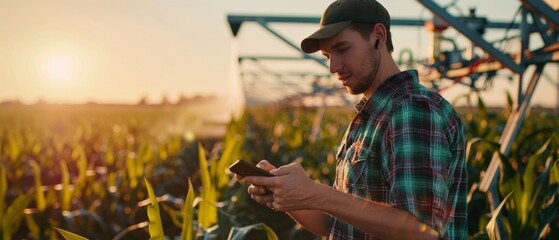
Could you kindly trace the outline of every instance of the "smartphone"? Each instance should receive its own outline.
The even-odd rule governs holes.
[[[264,176],[269,177],[273,176],[272,174],[247,162],[243,160],[237,160],[236,162],[232,164],[229,168],[230,171],[244,177],[249,176]]]

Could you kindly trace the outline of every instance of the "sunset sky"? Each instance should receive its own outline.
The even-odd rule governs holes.
[[[211,95],[235,98],[239,97],[237,73],[235,67],[237,54],[274,54],[280,52],[294,57],[299,54],[253,23],[243,25],[237,39],[233,38],[227,20],[227,14],[309,16],[320,16],[323,9],[332,1],[306,0],[159,0],[80,1],[70,0],[1,0],[0,5],[0,101],[20,99],[25,103],[33,103],[40,99],[56,103],[81,103],[91,101],[101,102],[136,103],[143,95],[153,102],[159,102],[164,94],[172,101],[180,96]],[[480,0],[460,0],[454,14],[477,5],[478,15],[497,21],[511,21],[519,5],[519,1],[503,0],[490,1]],[[416,27],[393,27],[395,55],[405,48],[413,49],[415,56],[425,57],[428,42],[426,30]],[[414,0],[379,0],[391,12],[392,18],[430,18],[431,14]],[[275,28],[297,44],[318,26],[313,24],[279,26]],[[555,107],[557,87],[543,78],[533,103]],[[494,92],[485,94],[491,103],[502,104],[504,88],[515,92],[515,84],[504,80],[495,82]],[[446,93],[448,98],[465,92],[465,88],[457,88]],[[548,75],[556,77],[559,70],[554,65]],[[496,39],[503,36],[503,31],[494,33]],[[452,1],[436,1],[442,4],[447,4]]]

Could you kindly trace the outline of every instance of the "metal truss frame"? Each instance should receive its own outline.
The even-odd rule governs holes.
[[[557,30],[559,30],[559,13],[553,10],[545,3],[540,0],[521,0],[522,5],[521,9],[522,19],[520,24],[521,40],[521,46],[517,60],[512,59],[511,57],[495,48],[491,44],[484,40],[482,36],[469,28],[457,18],[452,16],[431,0],[416,0],[436,15],[456,29],[482,49],[491,55],[503,65],[515,73],[518,84],[518,95],[516,101],[517,108],[509,117],[499,140],[501,154],[507,155],[510,151],[512,144],[522,125],[526,112],[530,107],[530,103],[541,76],[546,63],[559,61],[559,46]],[[495,152],[493,156],[479,187],[481,191],[487,193],[490,205],[492,210],[498,207],[502,201],[498,191],[498,182],[501,164],[499,154]],[[529,50],[531,33],[539,34],[544,42],[544,47],[534,50]],[[524,92],[523,81],[526,70],[530,65],[534,65],[535,69],[526,90]],[[504,227],[502,221],[498,219],[498,226],[496,234],[499,239],[504,238]],[[528,21],[530,16],[533,22]]]
[[[517,56],[513,57],[496,48],[479,33],[469,27],[465,21],[459,17],[453,16],[444,8],[432,0],[416,0],[440,19],[455,29],[481,49],[492,56],[499,63],[492,68],[508,68],[515,74],[518,87],[515,110],[510,116],[499,140],[501,153],[507,155],[510,151],[511,146],[522,125],[526,112],[530,107],[530,103],[543,71],[546,64],[559,61],[559,13],[541,0],[520,0],[522,21],[518,24],[499,22],[488,22],[486,28],[519,29],[521,34],[521,47]],[[235,38],[243,22],[256,22],[266,30],[300,53],[300,55],[292,57],[268,56],[239,56],[239,65],[244,60],[250,59],[254,61],[267,60],[286,60],[290,61],[305,60],[312,60],[324,67],[328,68],[324,59],[320,59],[301,51],[298,45],[291,42],[285,37],[270,27],[270,23],[299,23],[316,24],[320,22],[320,17],[257,16],[237,15],[228,15],[228,20]],[[483,192],[487,194],[492,210],[499,206],[502,201],[498,191],[498,185],[500,161],[498,152],[492,158],[489,166],[479,188]],[[404,19],[391,19],[391,26],[424,26],[426,20]],[[530,37],[533,33],[540,36],[545,46],[536,49],[530,49]],[[525,91],[524,82],[524,76],[529,66],[534,66],[534,70]],[[499,238],[506,238],[502,221],[498,218],[498,228],[496,233]],[[461,76],[466,73],[456,74]]]

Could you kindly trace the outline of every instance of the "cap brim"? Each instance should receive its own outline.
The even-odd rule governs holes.
[[[304,52],[309,53],[313,53],[321,49],[318,41],[330,38],[334,36],[340,32],[345,28],[351,24],[351,21],[344,21],[335,23],[325,25],[314,33],[308,37],[304,39],[301,43],[301,48]]]

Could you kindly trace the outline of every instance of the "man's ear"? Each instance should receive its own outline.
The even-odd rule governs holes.
[[[376,23],[378,24],[375,24],[371,33],[376,39],[375,46],[374,44],[375,49],[379,49],[379,48],[381,45],[381,41],[385,41],[385,39],[387,35],[386,33],[387,31],[384,25],[380,23]]]

